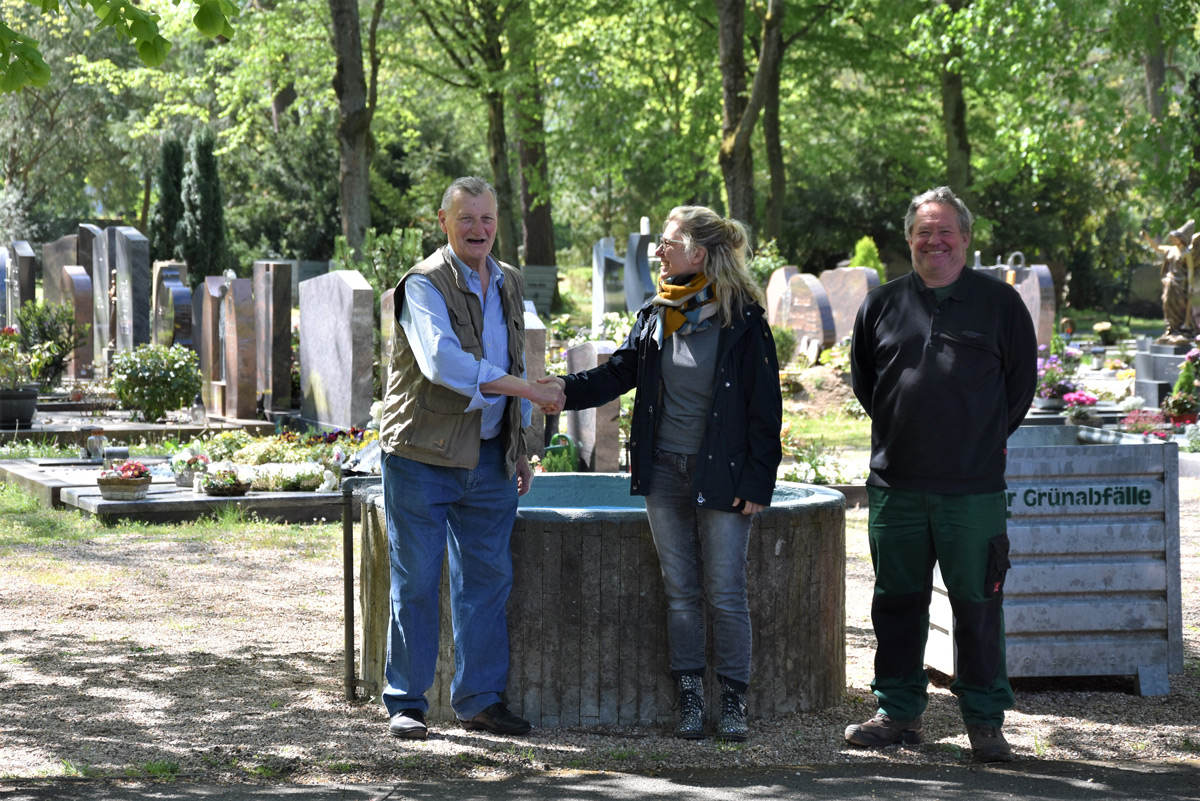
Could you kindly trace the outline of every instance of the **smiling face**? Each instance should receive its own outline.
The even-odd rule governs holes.
[[[706,252],[703,247],[696,247],[689,257],[683,243],[683,238],[678,221],[673,219],[668,221],[664,230],[662,241],[654,253],[661,259],[659,276],[660,280],[693,275],[702,269]]]
[[[938,287],[948,285],[957,279],[965,265],[967,249],[970,239],[969,235],[962,233],[956,212],[952,206],[931,202],[923,204],[916,212],[908,239],[914,269],[928,287]]]
[[[493,246],[497,229],[497,212],[495,199],[489,191],[476,196],[461,190],[454,193],[449,211],[438,209],[439,224],[455,254],[469,267],[478,272],[486,269],[486,259]]]

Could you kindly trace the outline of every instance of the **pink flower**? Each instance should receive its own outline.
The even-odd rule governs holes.
[[[1063,400],[1070,406],[1089,406],[1094,405],[1097,401],[1097,397],[1083,390],[1078,390],[1064,395]]]

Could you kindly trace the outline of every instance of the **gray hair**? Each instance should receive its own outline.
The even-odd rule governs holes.
[[[920,207],[928,203],[936,203],[954,208],[961,233],[970,237],[973,227],[973,216],[963,201],[947,186],[940,186],[920,194],[913,198],[909,206],[904,219],[904,227],[906,240],[911,237],[916,215]]]
[[[486,192],[490,193],[493,199],[498,202],[496,192],[490,183],[482,178],[474,176],[459,177],[451,183],[445,191],[441,203],[441,210],[448,213],[451,208],[455,194],[460,191],[475,197],[481,196]]]

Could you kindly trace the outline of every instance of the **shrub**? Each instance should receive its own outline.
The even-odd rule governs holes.
[[[789,365],[795,353],[797,342],[794,330],[786,326],[770,326],[775,345],[778,363],[781,369]]]
[[[142,345],[130,352],[119,353],[112,359],[111,382],[121,406],[151,422],[163,419],[167,411],[189,406],[201,387],[197,353],[176,344],[169,348],[159,345]]]
[[[204,443],[205,449],[213,461],[222,461],[229,460],[232,455],[253,441],[254,437],[243,429],[224,431],[216,434]]]
[[[856,267],[868,267],[875,270],[879,278],[881,284],[887,282],[886,268],[881,259],[876,245],[871,237],[865,236],[856,243],[849,265]]]
[[[786,265],[786,259],[781,255],[776,241],[772,239],[763,244],[747,263],[747,269],[758,286],[765,288],[775,270]]]
[[[52,389],[60,383],[65,372],[66,362],[73,350],[86,342],[90,326],[77,327],[73,310],[66,304],[45,304],[40,301],[26,301],[17,312],[17,327],[20,333],[19,340],[22,349],[31,353],[41,348],[46,358],[34,377],[44,389]]]

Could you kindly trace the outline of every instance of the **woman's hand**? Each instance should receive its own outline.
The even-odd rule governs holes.
[[[742,511],[742,515],[752,515],[762,511],[765,507],[764,505],[753,502],[747,500]],[[735,497],[733,500],[732,506],[736,507],[742,503],[742,499]]]

